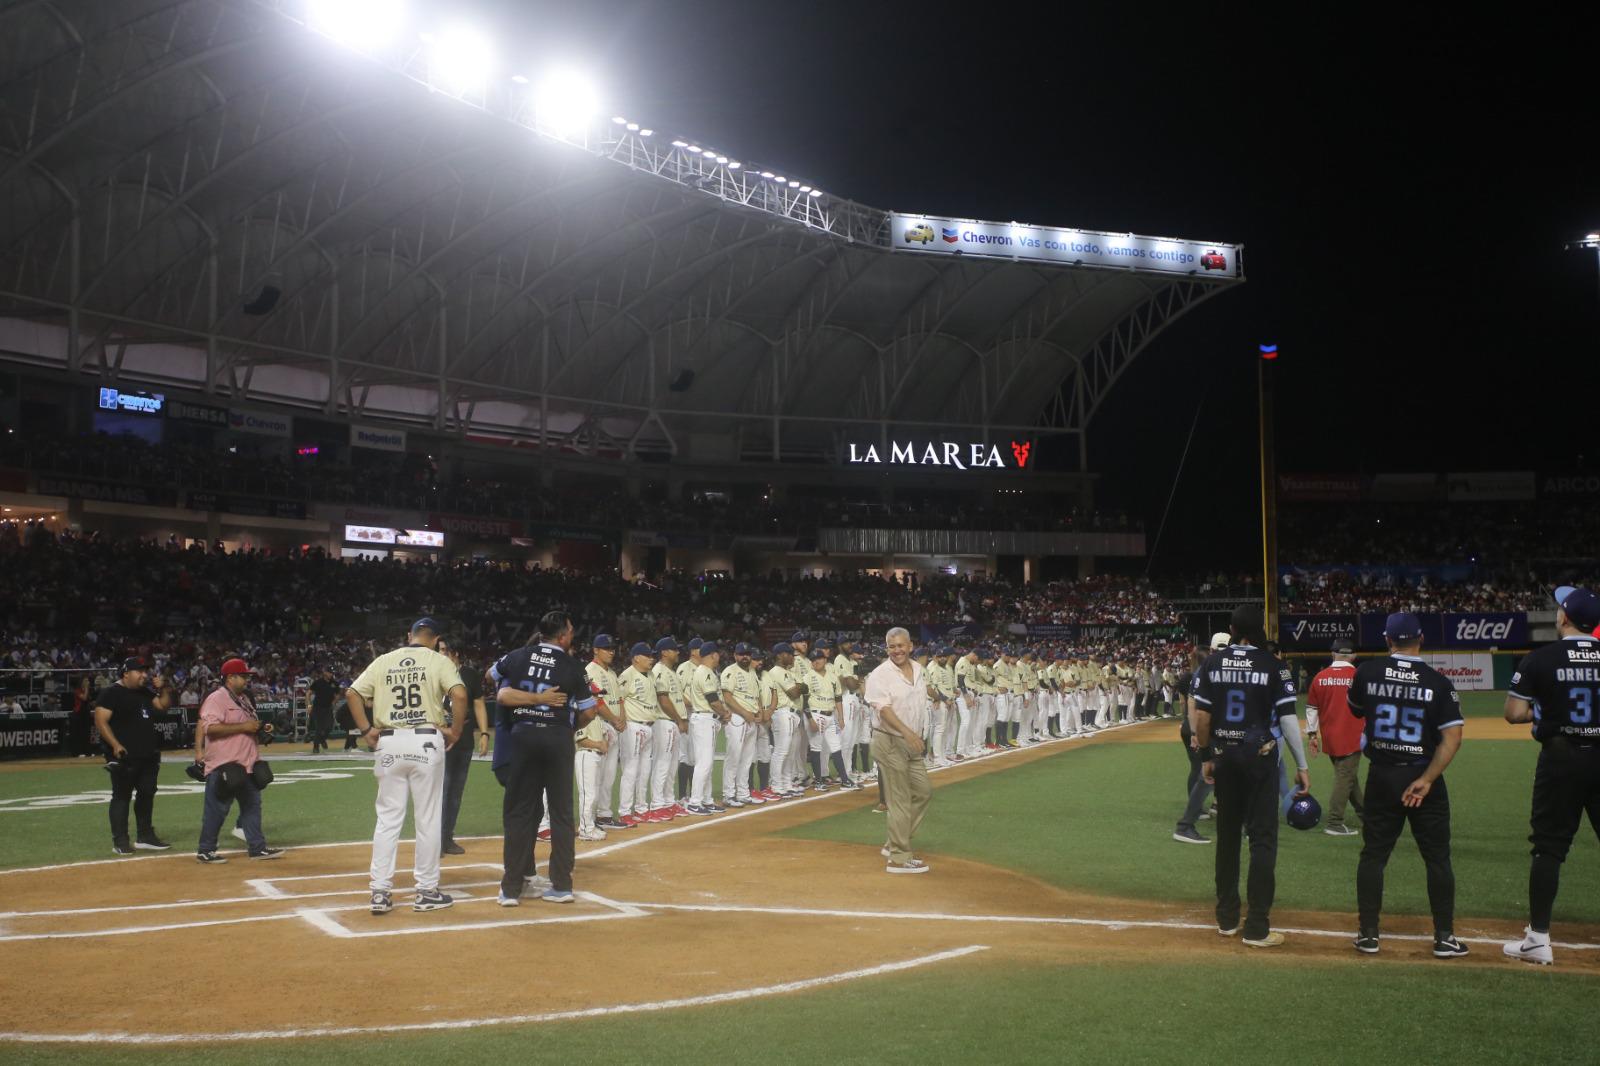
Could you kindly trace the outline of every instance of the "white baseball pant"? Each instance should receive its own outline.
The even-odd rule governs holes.
[[[974,738],[974,727],[976,723],[975,697],[970,694],[964,693],[955,701],[959,725],[956,751],[965,757],[977,754]]]
[[[648,792],[652,776],[653,750],[653,724],[629,721],[627,725],[627,732],[623,740],[620,761],[622,769],[618,811],[624,816],[632,814],[642,815],[649,812]]]
[[[751,766],[755,756],[759,727],[735,713],[724,726],[725,744],[722,789],[724,803],[735,801],[745,802],[750,799],[749,779]]]
[[[610,819],[614,817],[613,799],[622,744],[616,730],[607,723],[604,728],[608,746],[606,753],[600,756],[600,761],[597,780],[597,797],[596,812],[598,818]]]
[[[693,772],[688,803],[695,805],[706,806],[713,803],[712,776],[715,752],[715,740],[720,724],[715,714],[707,712],[695,712],[690,715],[688,734],[691,744]]]
[[[604,758],[598,750],[579,748],[575,754],[574,772],[577,784],[578,800],[577,822],[579,831],[592,832],[596,830],[596,808],[599,795],[600,769]]]
[[[774,712],[771,724],[772,749],[769,781],[773,789],[780,792],[793,791],[795,784],[791,767],[791,749],[798,746],[795,732],[799,725],[799,716],[791,709],[779,708]]]
[[[668,718],[656,720],[652,726],[652,758],[651,791],[652,811],[675,806],[676,770],[680,745],[680,730],[675,721]]]
[[[426,733],[400,729],[379,738],[374,754],[374,774],[377,780],[376,817],[370,874],[370,891],[392,892],[397,848],[409,798],[411,802],[415,833],[413,880],[418,891],[437,891],[440,877],[441,829],[445,741],[441,730],[433,729]]]

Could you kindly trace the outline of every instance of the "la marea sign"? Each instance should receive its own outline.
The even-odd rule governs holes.
[[[846,461],[852,464],[883,464],[949,467],[961,470],[972,468],[1025,468],[1030,460],[1032,442],[1010,442],[1010,456],[1006,455],[998,445],[981,443],[890,441],[885,450],[875,443],[849,442]]]

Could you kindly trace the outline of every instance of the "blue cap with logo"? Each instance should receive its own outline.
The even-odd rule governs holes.
[[[955,654],[955,649],[950,646],[946,645],[940,647],[938,651],[938,655],[943,656],[949,656]]]
[[[704,641],[700,646],[702,657],[714,654],[719,651],[719,646],[713,641]]]
[[[827,651],[819,646],[811,649],[809,658],[813,660],[823,659],[827,659]]]
[[[604,633],[596,635],[592,642],[592,647],[598,649],[612,649],[616,647],[616,640],[612,635]]]
[[[1395,641],[1406,642],[1418,639],[1422,636],[1420,620],[1416,614],[1409,612],[1395,612],[1387,616],[1384,629],[1384,636]]]
[[[790,636],[790,643],[809,642],[809,636],[804,630],[798,630]]]
[[[751,655],[753,650],[750,644],[744,642],[740,642],[735,645],[734,650],[735,656],[746,656]]]
[[[1576,627],[1591,632],[1600,626],[1600,597],[1590,590],[1582,587],[1562,586],[1554,590],[1554,599],[1572,624]]]
[[[671,635],[660,638],[656,643],[655,648],[655,652],[674,651],[681,650],[679,645]]]
[[[687,648],[691,651],[703,648],[704,642],[701,637],[695,636],[690,639],[687,644]]]
[[[819,649],[832,649],[834,645],[832,641],[826,638],[822,638],[817,641],[816,646]]]
[[[646,642],[641,641],[634,644],[630,650],[630,656],[643,656],[650,657],[654,655],[651,646]]]
[[[792,654],[794,650],[791,644],[787,642],[780,642],[773,645],[772,650],[772,655],[776,655]]]
[[[410,628],[410,632],[414,633],[425,629],[437,633],[441,631],[440,625],[431,617],[423,617],[416,620]]]

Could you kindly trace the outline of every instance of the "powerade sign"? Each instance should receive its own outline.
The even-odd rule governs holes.
[[[893,250],[933,255],[955,255],[1024,260],[1232,279],[1242,276],[1241,245],[1209,243],[1082,230],[1046,228],[1027,224],[945,218],[925,215],[890,214]]]
[[[1313,651],[1329,651],[1336,640],[1347,639],[1353,643],[1358,639],[1359,623],[1357,615],[1300,615],[1291,614],[1279,616],[1279,645],[1287,649]]]

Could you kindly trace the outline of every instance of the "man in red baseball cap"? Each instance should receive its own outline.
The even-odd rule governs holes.
[[[244,659],[232,657],[221,665],[222,686],[214,690],[201,705],[195,738],[195,760],[201,765],[206,787],[202,825],[196,858],[203,864],[218,864],[228,861],[216,852],[217,839],[233,799],[240,805],[240,826],[244,830],[251,859],[277,859],[284,854],[283,849],[268,847],[262,828],[260,790],[253,775],[259,758],[257,735],[271,731],[271,726],[260,722],[247,689],[252,672]]]

